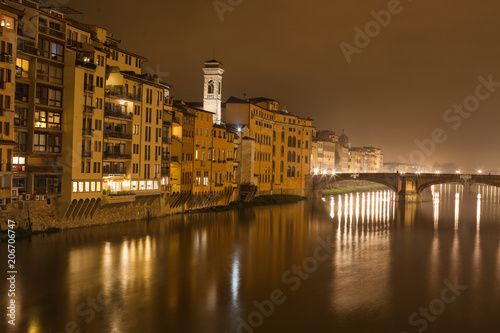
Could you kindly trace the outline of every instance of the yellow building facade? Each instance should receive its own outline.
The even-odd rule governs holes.
[[[274,194],[285,193],[299,194],[304,193],[305,185],[305,176],[310,174],[311,147],[314,130],[311,119],[303,118],[281,109],[277,101],[265,98],[260,98],[245,100],[232,97],[227,100],[223,116],[226,123],[242,131],[243,141],[250,139],[254,141],[252,147],[242,148],[239,154],[240,158],[239,163],[241,169],[239,182],[257,186],[257,193],[263,194],[274,193]],[[244,150],[248,151],[254,149],[250,160]]]

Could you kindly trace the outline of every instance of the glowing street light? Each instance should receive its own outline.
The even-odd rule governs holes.
[[[440,174],[442,172],[438,171],[435,171],[435,174]]]
[[[481,174],[484,172],[482,170],[478,170],[478,173]]]
[[[456,174],[460,174],[461,172],[462,171],[458,170],[457,169]]]

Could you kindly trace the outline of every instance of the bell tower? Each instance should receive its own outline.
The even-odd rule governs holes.
[[[222,74],[224,73],[224,69],[222,68],[222,64],[216,60],[209,60],[204,63],[204,90],[203,109],[210,112],[214,113],[214,123],[219,124],[221,123],[222,95]]]

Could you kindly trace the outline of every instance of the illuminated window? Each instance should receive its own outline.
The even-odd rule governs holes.
[[[95,182],[91,182],[91,192],[95,192],[96,190],[96,183]]]
[[[140,181],[140,190],[145,190],[146,189],[145,185],[146,185],[145,181]]]
[[[77,182],[73,182],[73,193],[77,193],[78,191],[78,184]]]
[[[132,181],[131,185],[131,189],[132,191],[137,190],[138,190],[138,182],[136,181]]]
[[[147,181],[147,190],[152,190],[153,188],[153,181]]]
[[[90,182],[85,182],[85,192],[89,192],[90,190]]]
[[[154,181],[154,190],[158,190],[159,188],[159,186],[158,181]]]
[[[20,58],[17,58],[16,61],[16,74],[21,77],[24,78],[28,78],[29,76],[29,60],[24,59]]]
[[[80,194],[82,192],[84,192],[84,184],[83,182],[79,182],[78,185]]]
[[[99,192],[101,191],[101,182],[97,182],[96,185],[96,191]]]
[[[10,29],[14,29],[14,18],[10,17],[11,16],[2,15],[1,22],[1,27],[4,27]]]

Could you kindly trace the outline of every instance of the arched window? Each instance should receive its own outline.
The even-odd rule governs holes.
[[[296,139],[297,138],[293,137],[293,147],[296,147]]]
[[[285,139],[285,134],[283,131],[281,134],[281,141],[283,142]]]
[[[289,162],[291,162],[292,158],[292,154],[289,150],[287,158],[288,163]]]
[[[295,167],[292,167],[292,177],[295,177]]]
[[[290,137],[292,136],[288,137],[288,147],[291,147],[292,145],[292,137]]]
[[[208,94],[212,94],[213,96],[214,92],[214,81],[212,80],[210,80],[208,84]]]
[[[294,152],[293,151],[292,156],[291,162],[295,162],[296,160],[296,153]]]
[[[284,146],[282,146],[281,149],[281,157],[284,157]]]
[[[284,164],[282,160],[280,163],[280,172],[283,173],[284,171]]]
[[[288,166],[287,171],[287,177],[291,177],[291,168],[292,167]]]

